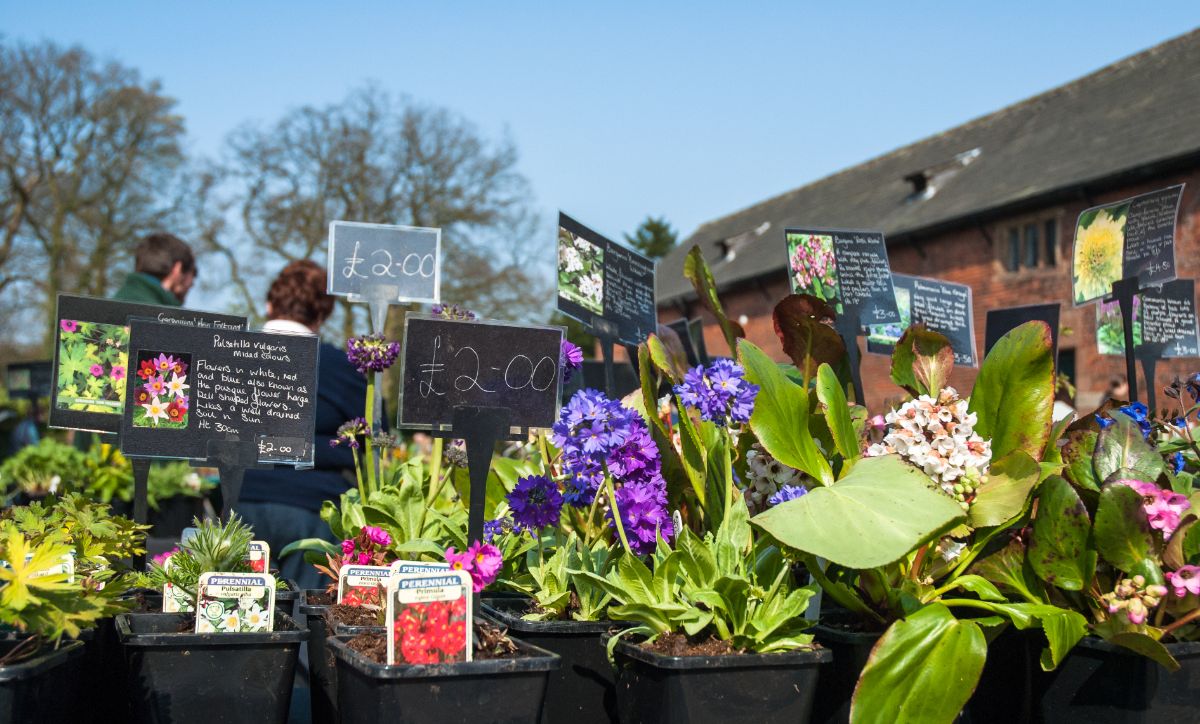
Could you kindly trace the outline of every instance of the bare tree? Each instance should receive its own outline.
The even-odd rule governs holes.
[[[530,243],[536,226],[529,211],[530,193],[526,179],[516,170],[517,153],[510,140],[488,141],[466,120],[446,110],[418,104],[366,86],[335,105],[296,108],[270,127],[245,126],[229,136],[219,171],[194,198],[208,209],[200,216],[221,219],[202,234],[206,250],[222,259],[242,306],[256,307],[265,281],[287,261],[309,257],[324,261],[329,221],[340,220],[441,227],[445,252],[443,297],[489,316],[524,318],[544,315],[546,277],[530,258]],[[342,333],[350,335],[356,322],[350,305],[343,305]]]
[[[133,247],[142,235],[161,226],[173,211],[162,190],[171,187],[184,159],[180,144],[184,129],[183,119],[174,113],[175,100],[163,95],[157,81],[144,82],[137,71],[112,62],[102,63],[80,48],[45,44],[0,46],[0,214],[3,220],[0,241],[0,307],[26,313],[5,316],[5,337],[34,338],[25,329],[35,326],[44,345],[49,345],[50,318],[59,292],[105,295],[122,279],[118,271],[127,265]],[[22,301],[37,298],[36,308]],[[30,325],[34,317],[41,326]]]

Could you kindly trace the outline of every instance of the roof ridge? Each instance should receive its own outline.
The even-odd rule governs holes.
[[[689,241],[706,228],[731,218],[777,202],[799,193],[818,183],[823,183],[852,171],[857,171],[893,158],[908,150],[958,131],[977,127],[1032,106],[1050,97],[1074,91],[1081,84],[1093,82],[1102,77],[1134,66],[1151,57],[1200,36],[1200,25],[1198,27],[1105,65],[1091,72],[980,116],[976,116],[959,124],[874,156],[868,159],[840,169],[758,202],[702,223],[685,241]]]

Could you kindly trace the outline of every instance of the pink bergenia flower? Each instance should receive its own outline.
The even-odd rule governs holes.
[[[1185,597],[1189,594],[1200,594],[1200,566],[1192,565],[1185,565],[1175,571],[1166,573],[1167,582],[1173,587],[1175,596],[1181,598]]]
[[[1143,508],[1151,528],[1162,531],[1164,540],[1168,540],[1178,527],[1183,514],[1191,506],[1186,496],[1163,489],[1151,482],[1129,479],[1116,480],[1114,484],[1122,484],[1132,488],[1143,498]]]

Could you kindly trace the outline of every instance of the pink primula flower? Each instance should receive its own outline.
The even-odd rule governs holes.
[[[1192,565],[1185,565],[1175,571],[1167,572],[1166,577],[1168,583],[1172,586],[1175,596],[1181,598],[1185,597],[1189,594],[1200,594],[1200,566]]]

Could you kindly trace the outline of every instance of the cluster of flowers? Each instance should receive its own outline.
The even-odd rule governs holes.
[[[455,304],[434,304],[431,309],[433,315],[453,320],[474,321],[477,317],[475,313],[465,308],[461,308]]]
[[[514,530],[527,531],[535,535],[544,527],[557,526],[564,502],[563,497],[556,484],[546,476],[521,477],[512,491],[506,497]]]
[[[197,633],[232,632],[256,632],[265,630],[269,620],[268,612],[264,611],[260,603],[249,597],[241,597],[236,608],[225,610],[219,605],[202,606],[200,610],[204,613],[197,618]]]
[[[567,340],[563,339],[560,346],[560,367],[563,385],[568,383],[575,372],[582,368],[583,362],[583,355],[582,351],[578,346]]]
[[[758,386],[747,382],[744,377],[744,369],[734,361],[727,359],[718,359],[707,367],[699,366],[693,368],[686,373],[683,383],[675,386],[674,390],[684,405],[698,410],[702,419],[722,425],[748,422],[753,412],[755,398],[759,390]]]
[[[187,363],[170,355],[160,354],[155,358],[141,361],[137,374],[140,379],[139,386],[135,393],[135,402],[145,410],[146,416],[156,427],[162,419],[172,423],[184,422],[188,408]],[[169,401],[165,403],[161,400],[165,395]]]
[[[938,484],[939,488],[960,502],[964,509],[968,508],[978,486],[984,481],[991,458],[991,444],[974,431],[977,415],[967,411],[967,401],[960,398],[955,388],[947,387],[942,390],[937,398],[923,395],[888,413],[884,418],[888,426],[882,443],[871,444],[865,453],[870,457],[895,453],[922,470]]]
[[[374,334],[358,337],[352,337],[347,340],[347,356],[350,362],[360,373],[365,374],[372,372],[382,372],[394,364],[401,350],[399,343],[386,341],[382,334]]]
[[[1129,479],[1124,479],[1113,482],[1131,487],[1142,496],[1142,506],[1151,528],[1162,532],[1164,541],[1168,540],[1178,527],[1183,515],[1191,506],[1187,497],[1181,494],[1166,490],[1151,482]]]
[[[596,306],[603,305],[603,276],[600,249],[584,239],[571,235],[565,235],[560,231],[559,246],[559,271],[571,277],[572,284],[577,287],[578,294]]]
[[[364,526],[354,538],[342,540],[341,546],[343,557],[343,564],[370,565],[387,565],[389,556],[387,548],[392,542],[392,538],[388,532],[380,528],[372,526]]]
[[[789,241],[799,236],[798,242],[789,259],[792,272],[798,289],[812,289],[816,286],[813,281],[819,281],[831,298],[837,297],[836,265],[831,238],[826,236],[805,234],[807,235],[789,235]]]
[[[410,603],[397,615],[394,630],[394,642],[403,662],[411,664],[435,664],[462,659],[461,655],[467,644],[466,613],[465,598],[451,601],[436,601],[425,603]]]
[[[631,550],[638,555],[654,551],[659,533],[666,540],[674,536],[674,527],[667,509],[666,485],[661,475],[661,463],[659,451],[641,417],[598,391],[587,389],[577,392],[560,412],[559,420],[553,426],[552,441],[562,451],[563,469],[570,476],[563,498],[566,503],[578,507],[586,507],[592,504],[603,482],[606,470],[620,486],[615,492],[615,504]],[[611,504],[607,513],[614,527]]]
[[[351,606],[380,606],[383,597],[382,586],[378,585],[374,586],[347,586],[342,595],[341,604]]]
[[[495,580],[503,563],[502,555],[498,548],[489,543],[477,541],[462,552],[456,552],[454,547],[448,548],[445,553],[446,562],[450,564],[451,569],[467,572],[472,578],[474,592],[478,593]]]
[[[1154,609],[1169,592],[1164,585],[1148,584],[1143,575],[1136,575],[1129,579],[1122,579],[1116,586],[1113,592],[1101,596],[1101,602],[1111,614],[1123,613],[1130,623],[1137,625],[1144,624],[1150,611]]]
[[[330,445],[334,447],[345,444],[352,449],[358,449],[361,444],[358,438],[363,438],[370,434],[370,426],[364,417],[358,417],[347,421],[338,427],[335,435],[330,441]]]
[[[800,484],[802,472],[783,464],[772,456],[756,441],[746,453],[748,484],[742,493],[748,509],[753,516],[784,500],[799,496],[794,494],[795,489],[806,490]],[[781,495],[781,491],[790,491],[785,493]]]

